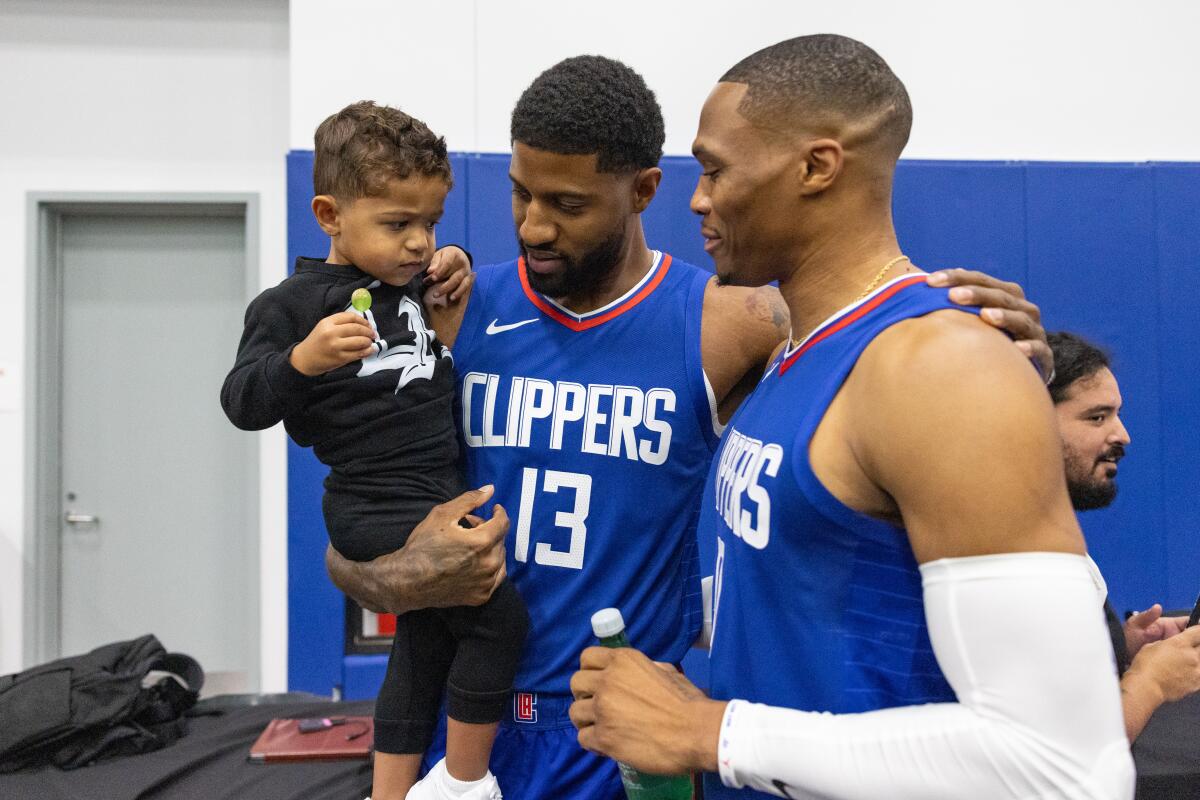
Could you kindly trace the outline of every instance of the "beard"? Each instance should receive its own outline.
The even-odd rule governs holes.
[[[625,241],[624,231],[617,231],[578,258],[556,252],[562,259],[560,270],[550,274],[541,274],[526,269],[526,274],[530,287],[539,293],[552,298],[566,298],[589,297],[598,293],[610,279],[618,266]],[[528,259],[525,243],[518,237],[518,242],[523,256]]]
[[[1106,507],[1114,501],[1117,493],[1117,486],[1114,480],[1098,480],[1090,478],[1082,481],[1068,480],[1067,484],[1069,495],[1073,508],[1077,511],[1095,510]]]
[[[1095,510],[1109,506],[1115,499],[1118,489],[1115,479],[1104,477],[1098,478],[1094,475],[1096,466],[1107,459],[1118,461],[1124,457],[1124,447],[1120,445],[1113,445],[1102,454],[1101,458],[1089,459],[1069,447],[1064,447],[1064,459],[1068,492],[1073,508],[1077,511]]]

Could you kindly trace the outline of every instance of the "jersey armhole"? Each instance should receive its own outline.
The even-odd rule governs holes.
[[[725,427],[719,422],[718,405],[713,389],[703,367],[702,334],[702,317],[705,292],[712,276],[697,267],[689,288],[685,311],[685,364],[697,421],[710,452],[715,452]]]
[[[922,298],[916,301],[918,308],[888,322],[881,327],[874,325],[846,332],[858,340],[853,349],[853,358],[842,359],[819,386],[806,387],[818,400],[817,410],[810,411],[801,418],[792,451],[792,467],[797,486],[817,512],[835,524],[849,528],[868,520],[879,526],[879,530],[887,530],[906,537],[903,527],[871,516],[849,506],[834,494],[815,473],[809,456],[811,443],[830,406],[844,386],[863,354],[884,331],[896,324],[945,310],[952,310],[977,315],[980,309],[960,306],[942,297],[931,302]]]
[[[464,312],[454,346],[450,351],[459,358],[469,355],[478,338],[482,320],[485,316],[486,296],[499,265],[484,265],[477,270],[475,284],[467,301],[467,306]]]
[[[706,373],[701,366],[701,374],[703,378],[710,415],[712,430],[718,439],[723,435],[726,427],[726,423],[721,423],[719,417],[719,406],[715,397],[715,392],[709,379]]]

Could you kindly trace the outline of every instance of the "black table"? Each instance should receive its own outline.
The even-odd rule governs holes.
[[[53,767],[0,776],[0,799],[15,800],[362,800],[370,794],[372,771],[368,760],[296,763],[255,764],[246,760],[250,747],[273,717],[371,715],[373,702],[334,703],[329,701],[289,700],[248,706],[257,698],[216,698],[203,702],[200,708],[217,709],[220,713],[192,718],[188,734],[171,746],[155,752],[111,760],[77,770],[63,771]]]
[[[1200,800],[1200,693],[1159,708],[1134,744],[1133,753],[1138,773],[1137,800]]]
[[[0,797],[4,800],[361,800],[370,794],[371,768],[368,761],[256,764],[246,761],[250,746],[273,717],[371,715],[372,702],[337,703],[309,700],[288,700],[251,706],[256,698],[215,698],[202,704],[220,710],[221,714],[192,718],[188,735],[172,746],[156,752],[109,761],[78,770],[64,771],[53,768],[0,776]],[[1132,748],[1138,771],[1137,800],[1200,800],[1200,694],[1160,708]]]

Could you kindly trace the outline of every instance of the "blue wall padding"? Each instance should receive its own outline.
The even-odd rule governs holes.
[[[514,230],[511,207],[511,184],[508,177],[509,159],[507,155],[491,154],[478,154],[464,159],[471,189],[467,202],[467,243],[477,264],[499,263],[514,258]]]
[[[984,271],[996,277],[1027,285],[1024,189],[1024,170],[1008,164],[977,162],[904,161],[897,172],[893,207],[894,219],[903,249],[917,265],[956,266]]]
[[[1072,330],[1111,348],[1125,404],[1122,416],[1134,441],[1120,470],[1120,498],[1109,510],[1080,516],[1091,550],[1107,579],[1118,609],[1144,604],[1167,593],[1160,420],[1160,343],[1158,335],[1158,265],[1156,255],[1153,167],[1145,165],[1041,164],[1027,167],[1027,218],[1029,249],[1029,295],[1037,299],[1051,328]]]
[[[1042,309],[1049,330],[1072,329],[1110,348],[1125,401],[1123,417],[1134,440],[1121,467],[1119,500],[1110,508],[1080,516],[1092,552],[1107,577],[1117,609],[1143,608],[1158,600],[1170,607],[1190,606],[1200,588],[1200,422],[1200,311],[1200,165],[904,161],[897,172],[894,213],[901,244],[916,264],[928,269],[963,266],[1019,282]],[[292,446],[289,452],[289,687],[327,693],[335,683],[344,685],[347,696],[371,696],[382,673],[383,656],[343,657],[342,601],[325,576],[322,556],[326,542],[319,501],[324,470],[308,452]],[[480,264],[508,260],[515,255],[507,155],[467,154],[453,157],[456,179],[438,241],[465,243]],[[691,158],[664,157],[660,192],[643,217],[649,245],[711,269],[702,247],[698,219],[687,208],[700,169]],[[312,152],[294,151],[288,155],[289,253],[323,256],[329,244],[310,217]],[[688,658],[689,671],[703,682],[704,658]],[[700,542],[703,564],[712,564],[713,546]]]
[[[302,448],[288,440],[288,684],[291,690],[327,694],[342,683],[342,657],[344,630],[344,610],[340,593],[331,585],[324,568],[324,554],[327,538],[321,511],[322,482],[329,470],[315,458],[310,448]],[[292,273],[295,258],[301,255],[323,259],[329,251],[329,239],[315,223],[311,210],[313,157],[310,151],[288,153],[287,164],[288,273]]]
[[[470,176],[466,166],[469,157],[461,155],[452,155],[450,159],[454,175],[455,184],[446,198],[443,217],[436,230],[439,243],[449,243],[464,242],[467,237],[467,208],[470,195]]]
[[[329,470],[318,461],[309,448],[302,448],[288,440],[288,607],[289,686],[291,690],[328,694],[335,685],[341,684],[341,660],[344,631],[344,611],[341,595],[328,579],[324,566],[324,555],[327,537],[321,511],[322,482]]]
[[[344,659],[342,682],[344,700],[358,700],[373,699],[377,696],[386,673],[387,655],[347,655]]]
[[[691,158],[668,157],[662,160],[661,167],[663,174],[657,195],[643,215],[643,224],[649,246],[670,253],[674,258],[710,269],[713,264],[703,249],[704,240],[699,234],[699,218],[690,212],[689,203],[701,171],[697,162]]]
[[[1200,432],[1200,309],[1200,164],[1156,165],[1154,176],[1157,267],[1160,404],[1157,410],[1161,437],[1161,499],[1163,528],[1151,531],[1130,513],[1131,527],[1111,532],[1127,543],[1127,558],[1136,565],[1140,560],[1139,547],[1148,540],[1163,539],[1166,562],[1165,596],[1175,607],[1192,602],[1200,587]],[[1152,586],[1139,587],[1135,597],[1143,603],[1159,597]],[[1121,501],[1136,505],[1132,492],[1127,492]],[[1130,418],[1129,423],[1140,428],[1140,421]],[[1132,455],[1127,464],[1137,467]]]

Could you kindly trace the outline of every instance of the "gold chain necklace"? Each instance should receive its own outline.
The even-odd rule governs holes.
[[[880,270],[866,288],[855,300],[856,303],[862,300],[870,294],[878,285],[891,268],[902,261],[910,260],[907,255],[901,255],[887,262]],[[791,347],[793,348],[799,345],[804,339],[797,340],[789,336]]]
[[[902,255],[887,262],[862,293],[856,298],[855,302],[860,301],[869,295],[878,285],[890,269],[899,262],[908,260],[908,256]]]

